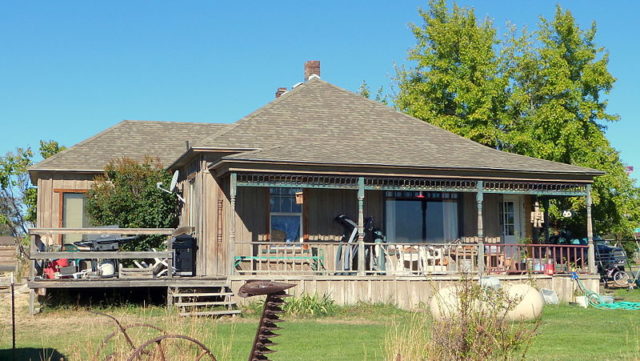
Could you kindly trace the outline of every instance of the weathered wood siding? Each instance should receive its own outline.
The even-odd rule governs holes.
[[[429,279],[420,278],[366,277],[359,278],[334,276],[330,277],[305,278],[287,277],[273,278],[273,280],[297,284],[287,293],[298,296],[303,294],[318,295],[327,295],[340,305],[353,305],[360,302],[392,304],[403,309],[411,309],[422,308],[429,304],[431,298],[439,289],[461,284],[458,277],[445,277]],[[577,285],[570,278],[561,276],[537,276],[531,277],[525,276],[498,276],[503,287],[514,284],[531,284],[532,280],[537,288],[552,289],[556,291],[561,302],[575,301],[574,291]],[[599,288],[599,281],[598,276],[586,276],[582,278],[586,287],[597,292]],[[238,290],[246,281],[247,277],[231,277],[231,288],[235,295]],[[240,305],[256,301],[251,298],[242,298],[235,296],[234,301]]]
[[[93,183],[93,179],[98,174],[64,173],[57,172],[55,173],[44,173],[37,180],[37,217],[36,224],[38,228],[55,228],[60,227],[62,219],[61,208],[63,193],[62,191],[85,191],[89,189]],[[57,237],[54,239],[44,237],[44,241],[50,242],[57,241]]]

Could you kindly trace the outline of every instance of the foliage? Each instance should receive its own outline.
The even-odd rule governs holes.
[[[450,309],[444,301],[440,306],[444,316],[439,319],[431,319],[427,314],[415,315],[406,327],[393,327],[386,340],[387,360],[419,361],[426,360],[503,360],[524,359],[540,325],[540,320],[533,322],[508,322],[505,318],[507,313],[515,308],[522,298],[511,297],[502,289],[484,288],[468,277],[455,284],[454,294],[458,301]],[[407,339],[414,341],[407,343]]]
[[[124,228],[165,228],[176,227],[178,222],[178,204],[176,195],[167,193],[157,189],[156,184],[161,181],[165,186],[169,184],[171,176],[162,166],[158,159],[146,157],[141,163],[129,158],[124,157],[115,159],[108,164],[105,168],[104,174],[96,178],[87,195],[87,209],[92,225],[117,225]],[[132,250],[146,250],[163,247],[164,238],[156,236],[138,238],[135,242],[125,243],[125,249]]]
[[[472,9],[455,6],[450,11],[444,0],[432,0],[428,11],[419,11],[425,24],[412,26],[417,43],[408,58],[416,63],[414,69],[399,69],[397,79],[400,92],[395,100],[399,109],[419,118],[490,147],[529,156],[601,170],[607,173],[595,179],[593,186],[593,215],[595,232],[625,238],[640,222],[640,191],[626,172],[617,151],[611,146],[605,135],[606,122],[616,121],[619,117],[607,112],[606,94],[612,89],[615,79],[608,71],[608,53],[595,45],[596,26],[583,30],[576,23],[571,13],[558,7],[552,20],[541,18],[539,28],[535,32],[520,31],[513,26],[504,40],[499,40],[489,19],[478,22]],[[557,228],[569,228],[577,236],[585,235],[585,199],[555,199],[551,211],[552,221]],[[569,219],[560,217],[561,211],[573,209],[577,216]]]
[[[335,314],[338,308],[331,297],[325,294],[321,296],[315,294],[311,295],[306,293],[298,297],[287,299],[283,307],[283,309],[287,315],[302,317],[316,317],[329,316]]]
[[[387,105],[388,103],[387,99],[387,95],[384,94],[384,88],[382,85],[377,91],[375,97],[372,99],[383,104]],[[367,83],[363,79],[363,81],[358,91],[359,94],[368,99],[371,99],[371,92]]]
[[[37,189],[31,185],[28,173],[28,169],[33,163],[33,151],[28,148],[17,148],[15,152],[9,152],[0,158],[0,231],[4,230],[5,232],[17,237],[26,234],[29,225],[35,223],[36,219]],[[44,160],[65,148],[53,140],[47,141],[40,140],[40,154]]]
[[[494,51],[497,44],[496,32],[490,21],[486,19],[479,23],[472,9],[459,8],[456,4],[450,12],[444,0],[432,0],[428,11],[420,10],[420,15],[424,21],[424,26],[412,25],[412,30],[417,42],[416,47],[409,52],[409,60],[416,62],[415,68],[410,70],[400,69],[398,76],[399,93],[395,101],[399,109],[413,116],[427,121],[440,127],[492,147],[498,147],[500,142],[500,129],[504,111],[506,79],[498,72],[499,62]]]

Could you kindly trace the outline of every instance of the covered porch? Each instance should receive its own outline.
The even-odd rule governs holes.
[[[592,231],[590,186],[588,182],[564,182],[540,180],[458,178],[415,176],[363,176],[238,172],[229,172],[229,199],[232,210],[238,217],[231,217],[227,261],[230,276],[309,277],[362,277],[378,279],[386,277],[450,277],[462,274],[517,276],[527,274],[567,274],[573,271],[590,275],[596,272]],[[551,197],[585,197],[587,206],[587,225],[588,245],[562,245],[532,242],[535,231],[548,240],[548,227],[530,227],[530,212],[536,199],[543,203]],[[352,214],[354,232],[335,232],[339,225],[332,220],[339,213]],[[384,235],[384,239],[368,237],[371,226],[366,220],[371,214]],[[544,226],[548,226],[548,216],[539,214]]]

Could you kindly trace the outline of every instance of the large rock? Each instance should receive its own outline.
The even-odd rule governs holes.
[[[506,315],[505,319],[511,321],[519,321],[535,319],[541,315],[544,304],[544,300],[541,294],[534,288],[525,284],[518,284],[504,287],[503,289],[508,299],[518,302]],[[456,317],[459,311],[458,286],[441,288],[432,298],[430,302],[430,311],[433,318],[439,320]],[[478,301],[471,305],[474,310],[479,310],[485,307],[495,307]],[[488,292],[494,292],[494,290],[488,289]]]

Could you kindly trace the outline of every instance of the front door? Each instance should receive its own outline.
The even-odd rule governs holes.
[[[522,215],[522,196],[516,195],[504,195],[500,208],[500,221],[503,239],[505,244],[515,244],[519,242],[517,241],[523,237],[521,221]]]

